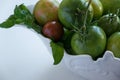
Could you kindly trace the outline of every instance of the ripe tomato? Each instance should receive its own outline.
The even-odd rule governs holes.
[[[93,59],[95,59],[101,56],[103,53],[105,49],[106,43],[106,36],[104,32],[100,27],[94,26],[89,26],[89,28],[87,28],[87,33],[84,35],[79,34],[81,33],[76,33],[72,36],[71,43],[72,48],[76,54],[86,54],[90,55]],[[86,39],[83,38],[84,36],[85,38]]]
[[[39,0],[36,4],[34,8],[34,12],[33,13],[37,21],[40,25],[44,25],[46,23],[50,21],[54,21],[52,20],[58,21],[58,12],[59,2],[55,0]]]
[[[43,28],[42,31],[45,36],[54,40],[55,41],[57,41],[61,39],[63,35],[64,31],[62,26],[59,22],[53,21],[46,23]]]

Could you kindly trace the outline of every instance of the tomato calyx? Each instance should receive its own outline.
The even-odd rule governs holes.
[[[109,13],[108,16],[109,16],[108,21],[109,19],[109,23],[111,23],[115,20],[117,19],[117,14],[111,13]]]
[[[111,36],[114,32],[119,31],[120,25],[120,18],[118,16],[118,12],[116,13],[110,13],[102,16],[97,22],[98,26],[100,26],[105,32],[108,38],[109,36],[110,38],[110,34]]]

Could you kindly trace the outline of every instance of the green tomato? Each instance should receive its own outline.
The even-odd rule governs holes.
[[[109,13],[111,14],[107,14],[101,17],[98,21],[98,26],[100,26],[105,32],[108,37],[115,32],[117,32],[119,29],[120,25],[120,21],[119,17],[115,14]]]
[[[102,55],[103,55],[104,49],[105,51],[106,41],[106,37],[105,33],[100,27],[94,26],[89,26],[89,28],[87,28],[87,33],[86,34],[82,36],[81,34],[77,33],[76,33],[72,36],[71,43],[72,48],[76,54],[85,54],[89,55],[94,59],[96,59]],[[85,37],[85,39],[82,38]]]
[[[58,15],[60,20],[65,27],[69,29],[72,29],[74,27],[71,25],[76,25],[78,28],[78,24],[79,26],[83,25],[85,14],[88,4],[87,0],[63,0],[60,4],[58,11]],[[91,5],[90,5],[88,14],[87,19],[87,23],[90,23],[93,17],[93,9]],[[76,22],[77,20],[77,24]]]
[[[111,12],[112,13],[118,11],[116,10],[120,8],[120,0],[100,0],[103,6],[104,10],[104,12],[105,14]]]
[[[113,34],[109,37],[107,44],[107,50],[109,50],[113,52],[114,56],[120,58],[120,32],[117,32]]]
[[[92,4],[91,2],[94,12],[94,16],[92,16],[96,19],[100,18],[102,16],[103,12],[103,6],[101,2],[99,1],[101,0],[92,0]]]
[[[71,40],[72,36],[74,33],[75,32],[65,29],[64,31],[64,35],[62,41],[64,44],[64,48],[67,53],[70,54],[74,55],[75,54],[71,47]]]
[[[58,21],[58,12],[59,2],[55,0],[39,0],[35,5],[33,13],[35,18],[40,25],[43,25],[50,21]]]

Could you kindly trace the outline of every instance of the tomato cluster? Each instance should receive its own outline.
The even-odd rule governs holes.
[[[43,29],[42,31],[43,35],[51,39],[56,42],[62,42],[64,46],[64,48],[67,52],[68,53],[74,55],[78,55],[83,54],[90,55],[93,59],[97,59],[98,57],[102,56],[105,50],[109,50],[113,51],[116,57],[120,57],[120,46],[118,45],[120,42],[120,31],[119,33],[120,25],[120,21],[118,13],[120,6],[116,5],[118,6],[114,8],[114,11],[109,12],[108,9],[111,8],[112,5],[108,4],[105,3],[106,0],[63,0],[60,4],[55,0],[40,0],[36,5],[34,9],[34,14],[37,21],[40,25],[43,25]],[[114,3],[114,0],[112,0],[111,0],[107,2]],[[119,2],[120,4],[120,1],[119,0],[115,0],[115,1]]]

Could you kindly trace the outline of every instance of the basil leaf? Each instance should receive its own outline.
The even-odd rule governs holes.
[[[14,10],[14,13],[15,17],[19,18],[25,20],[23,19],[27,16],[25,15],[29,16],[27,15],[31,16],[32,16],[32,15],[29,10],[28,10],[26,6],[23,5],[25,4],[20,4],[22,5],[17,6],[17,4]]]
[[[27,28],[31,28],[37,32],[37,33],[41,33],[42,29],[43,28],[39,25],[37,23],[34,17],[27,8],[24,4],[20,4],[22,5],[17,6],[17,4],[14,10],[14,14],[11,15],[7,20],[0,24],[0,27],[3,28],[9,28],[15,25],[16,24],[21,24],[22,22],[22,24],[27,26]],[[56,43],[52,41],[51,41],[50,45],[51,45],[53,55],[54,61],[54,65],[59,64],[62,59],[64,55],[64,49],[62,43],[58,42],[60,43]]]
[[[52,52],[54,60],[54,65],[55,65],[59,64],[62,59],[64,55],[64,49],[62,45],[60,44],[62,43],[56,43],[52,41],[50,43],[52,50]]]
[[[3,28],[9,28],[15,25],[15,16],[13,15],[11,15],[7,20],[0,24],[0,27]]]
[[[22,5],[17,6],[17,4],[14,10],[14,14],[10,16],[7,20],[0,24],[0,27],[3,28],[9,28],[15,25],[16,24],[21,24],[21,23],[28,26],[27,27],[27,28],[31,28],[37,32],[37,33],[41,33],[42,27],[37,24],[35,18],[34,17],[27,8],[24,4],[20,4]]]
[[[28,28],[32,28],[34,30],[38,33],[41,33],[42,27],[37,24],[35,18],[34,17],[27,8],[27,7],[22,4],[21,5],[17,7],[17,5],[14,11],[14,13],[17,17],[18,18],[23,19],[23,24],[27,25]]]

